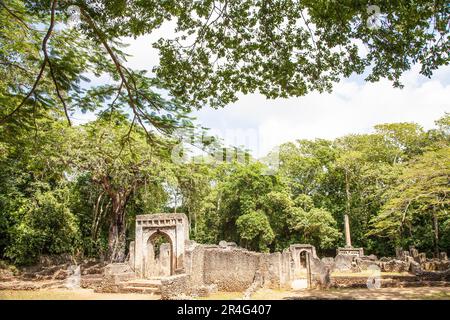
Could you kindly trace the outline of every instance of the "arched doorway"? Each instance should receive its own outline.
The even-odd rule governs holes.
[[[311,271],[310,260],[311,258],[309,250],[301,249],[294,252],[293,258],[294,264],[294,278],[292,284],[292,288],[297,290],[298,289],[305,289],[311,287]]]
[[[185,245],[189,238],[189,222],[185,214],[178,213],[176,214],[156,214],[140,215],[136,216],[136,224],[134,252],[134,264],[131,263],[137,276],[141,278],[146,278],[153,268],[155,256],[158,256],[160,259],[166,255],[160,253],[167,252],[165,248],[168,246],[155,246],[160,250],[155,253],[155,248],[154,243],[155,237],[154,233],[163,233],[166,239],[166,243],[170,243],[170,254],[171,258],[170,269],[170,274],[174,274],[183,273],[185,265],[184,266]]]
[[[173,274],[174,267],[173,264],[173,245],[171,240],[169,236],[164,232],[158,230],[148,238],[147,245],[147,252],[146,256],[147,258],[145,270],[145,278],[156,278],[169,276]]]
[[[306,278],[308,277],[309,265],[309,253],[305,250],[303,250],[298,253],[298,266],[296,269],[296,277],[299,278]]]

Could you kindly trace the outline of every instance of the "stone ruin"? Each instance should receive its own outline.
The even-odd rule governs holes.
[[[266,253],[254,252],[238,247],[235,243],[222,241],[217,245],[199,244],[189,239],[189,221],[185,214],[160,214],[140,215],[136,217],[135,241],[130,242],[129,259],[127,264],[113,264],[105,267],[104,280],[99,291],[108,292],[130,292],[159,293],[163,299],[197,296],[206,296],[216,291],[243,292],[243,298],[247,300],[258,288],[283,289],[324,288],[331,286],[330,273],[334,271],[360,272],[377,266],[381,272],[408,272],[419,273],[425,270],[446,270],[450,268],[450,264],[445,254],[441,254],[441,259],[430,260],[413,248],[408,251],[398,250],[396,259],[383,258],[379,259],[373,255],[365,256],[362,248],[352,248],[350,240],[350,232],[346,218],[346,236],[347,244],[345,248],[338,248],[336,257],[318,259],[314,246],[307,244],[293,244],[282,252]]]
[[[363,248],[354,248],[351,243],[351,240],[350,227],[348,215],[344,215],[344,227],[346,244],[344,248],[338,248],[337,251],[337,255],[348,256],[352,256],[359,257],[364,256],[364,252]]]
[[[322,258],[322,262],[332,271],[344,271],[359,272],[369,270],[373,267],[377,267],[382,272],[387,272],[402,273],[409,272],[415,274],[421,274],[425,271],[444,271],[450,269],[450,265],[445,252],[441,252],[438,258],[428,260],[425,253],[420,253],[412,245],[407,252],[400,248],[396,248],[396,258],[389,258],[385,257],[378,259],[375,255],[365,256],[362,248],[354,248],[351,243],[350,228],[348,216],[344,215],[345,236],[346,244],[345,248],[338,248],[336,258]]]
[[[140,215],[136,217],[136,226],[135,241],[131,242],[128,264],[117,264],[109,265],[105,270],[105,280],[103,286],[103,291],[115,292],[121,283],[132,280],[136,283],[158,279],[161,283],[160,287],[161,295],[165,298],[194,295],[203,296],[215,291],[244,292],[244,298],[248,298],[252,293],[260,288],[287,289],[326,287],[329,282],[329,271],[325,264],[318,258],[314,246],[306,244],[294,244],[282,252],[268,253],[253,252],[239,247],[234,243],[222,241],[217,245],[211,245],[199,244],[189,239],[189,223],[185,214],[160,214]],[[164,239],[165,243],[156,243],[157,238]]]
[[[377,266],[381,272],[405,273],[407,272],[418,275],[428,271],[445,271],[450,269],[450,263],[445,252],[441,252],[438,258],[427,258],[425,253],[420,253],[414,247],[410,247],[408,251],[398,248],[396,250],[396,257],[383,257],[379,259],[374,255],[365,256],[365,255],[344,254],[339,251],[335,258],[330,257],[322,258],[322,262],[329,268],[331,272],[337,271],[341,271],[359,272],[369,270],[371,266]]]

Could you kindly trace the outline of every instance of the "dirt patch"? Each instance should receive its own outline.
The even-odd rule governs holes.
[[[25,290],[4,290],[0,291],[0,300],[159,300],[159,296],[142,294],[121,294],[101,293],[97,293],[90,289],[69,290],[61,289],[50,289],[46,290],[37,290],[33,291]]]
[[[428,300],[433,299],[446,300],[450,300],[450,288],[419,287],[421,288],[385,288],[369,290],[370,289],[342,289],[320,290],[310,290],[288,291],[264,289],[258,291],[250,298],[257,300]],[[0,291],[0,300],[107,300],[160,300],[159,295],[131,294],[97,293],[90,289],[69,290],[61,289],[43,289],[34,291],[26,290],[6,290]],[[206,298],[198,298],[201,299],[226,300],[242,300],[243,294],[239,292],[218,292]]]
[[[275,291],[271,292],[258,291],[251,299],[265,299],[310,300],[411,300],[434,299],[446,299],[450,300],[450,288],[419,287],[421,288],[391,288],[369,289],[341,289],[319,290],[307,290],[292,292]]]

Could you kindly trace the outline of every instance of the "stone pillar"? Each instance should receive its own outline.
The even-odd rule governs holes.
[[[142,227],[141,221],[137,221],[136,223],[135,240],[135,246],[134,270],[138,277],[143,277],[144,274],[144,270],[145,266],[143,262],[143,251],[146,249],[143,242],[144,240],[143,228]]]
[[[350,228],[348,215],[344,215],[344,220],[345,230],[344,228],[345,234],[346,244],[344,248],[338,248],[337,250],[337,254],[357,256],[360,257],[364,255],[364,251],[363,248],[356,248],[352,247],[350,232]]]
[[[344,215],[345,232],[346,246],[347,247],[352,247],[351,243],[350,228],[348,215]]]
[[[396,254],[396,258],[399,260],[403,260],[404,256],[404,253],[401,247],[397,247],[395,248]]]
[[[130,266],[133,270],[134,272],[135,266],[135,241],[131,241],[129,247],[129,264]]]

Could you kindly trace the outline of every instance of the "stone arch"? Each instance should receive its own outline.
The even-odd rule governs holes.
[[[307,250],[302,250],[298,252],[299,256],[299,264],[300,268],[305,269],[309,268],[308,267],[309,258],[308,257],[309,254]]]
[[[173,241],[169,235],[165,232],[158,229],[149,235],[147,241],[147,248],[145,272],[145,277],[149,278],[154,277],[166,276],[173,275],[175,266],[174,265],[173,253],[174,251],[173,245]],[[166,242],[160,244],[156,242],[158,238],[166,240]]]
[[[183,272],[184,266],[185,243],[189,238],[189,225],[188,220],[185,214],[180,213],[176,214],[160,214],[140,215],[136,217],[136,237],[134,247],[134,269],[137,275],[141,277],[145,277],[153,272],[148,272],[147,268],[152,266],[149,262],[152,258],[149,254],[150,250],[152,237],[163,234],[169,241],[171,253],[170,256],[170,274],[175,274]]]
[[[311,287],[312,281],[312,277],[311,260],[317,257],[314,246],[306,244],[296,244],[290,246],[291,255],[293,271],[294,281],[301,279],[306,282],[306,287]]]

